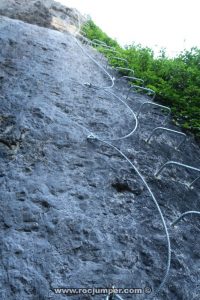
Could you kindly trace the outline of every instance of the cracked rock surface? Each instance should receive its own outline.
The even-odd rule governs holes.
[[[156,290],[164,275],[167,259],[166,239],[159,215],[149,194],[142,182],[126,161],[113,149],[98,141],[89,141],[87,137],[89,133],[97,134],[103,139],[111,139],[125,135],[130,132],[135,125],[135,121],[129,110],[113,96],[105,91],[84,85],[85,82],[103,86],[110,85],[109,78],[85,55],[72,36],[68,33],[64,33],[0,16],[0,204],[1,208],[0,213],[0,299],[18,300],[75,299],[104,299],[103,295],[84,295],[70,296],[55,294],[52,289],[60,287],[97,287],[142,288],[146,286]],[[196,182],[193,189],[188,189],[186,184],[196,177],[194,172],[176,168],[167,168],[157,180],[153,173],[169,159],[200,167],[199,148],[190,135],[180,151],[174,150],[179,139],[165,133],[157,135],[148,145],[145,141],[154,127],[161,125],[164,113],[151,109],[142,112],[139,119],[139,127],[133,135],[125,140],[113,141],[112,144],[121,149],[140,171],[155,194],[162,210],[168,226],[172,245],[172,263],[168,281],[157,298],[169,300],[189,299],[198,300],[200,293],[199,279],[200,257],[199,247],[200,233],[200,219],[194,216],[187,217],[174,228],[170,227],[171,222],[185,210],[200,210],[199,195],[200,182]],[[141,104],[150,98],[133,92],[127,102],[136,113]],[[121,81],[111,90],[124,99],[128,89],[128,83]],[[96,51],[82,45],[87,53],[99,61],[101,56]],[[149,295],[125,295],[123,299],[149,299]],[[169,122],[168,127],[178,129]],[[114,70],[109,71],[116,76]]]

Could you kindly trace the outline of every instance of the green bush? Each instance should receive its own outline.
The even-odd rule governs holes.
[[[116,41],[112,39],[90,20],[87,25],[83,26],[83,30],[88,38],[92,40],[95,39],[101,40],[111,47],[115,47],[121,58],[125,58],[128,62],[128,68],[134,70],[135,76],[144,79],[145,86],[155,90],[156,94],[155,101],[171,106],[174,117],[175,123],[192,132],[200,139],[200,50],[197,48],[193,48],[189,51],[185,50],[179,54],[179,56],[172,58],[167,57],[164,50],[161,50],[159,57],[155,57],[153,51],[149,48],[145,48],[140,45],[131,45],[124,48],[120,47]],[[108,59],[111,65],[116,66],[127,67],[123,61],[118,61],[113,58],[114,54],[102,47],[98,47],[99,51],[103,52]],[[131,75],[128,71],[126,75]]]
[[[112,39],[97,26],[95,24],[92,20],[89,20],[84,26],[83,24],[82,31],[86,33],[87,38],[91,40],[96,39],[101,40],[99,41],[105,42],[108,46],[120,48],[118,44],[115,40]]]

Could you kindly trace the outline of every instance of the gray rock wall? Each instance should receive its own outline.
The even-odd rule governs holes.
[[[31,24],[33,24],[44,27],[49,28],[55,29],[61,31],[68,31],[72,32],[75,31],[79,24],[78,17],[78,11],[75,9],[61,5],[60,3],[52,0],[19,0],[21,1],[13,0],[0,0],[0,15],[6,16],[10,18],[21,20]],[[80,15],[80,23],[84,22],[84,17]]]
[[[88,132],[93,132],[106,139],[122,136],[131,131],[136,122],[126,107],[104,91],[97,90],[80,84],[86,82],[104,86],[110,83],[105,75],[82,51],[70,34],[47,29],[4,17],[0,17],[0,208],[0,279],[0,298],[13,300],[72,299],[104,299],[104,297],[84,295],[71,297],[54,294],[53,289],[57,287],[118,287],[157,288],[165,272],[167,256],[166,240],[160,218],[148,192],[136,174],[117,152],[99,142],[89,142],[87,138]],[[164,134],[159,136],[149,144],[144,143],[147,136],[156,125],[160,125],[163,118],[162,114],[146,111],[141,115],[139,128],[129,139],[112,143],[120,148],[139,169],[149,184],[158,200],[169,228],[172,246],[172,264],[169,279],[156,299],[199,299],[199,254],[200,223],[197,217],[189,217],[174,229],[170,229],[171,222],[182,212],[193,209],[200,210],[199,197],[199,182],[192,191],[184,184],[194,177],[194,173],[177,169],[165,171],[160,180],[155,179],[154,172],[160,165],[168,160],[176,160],[199,167],[199,148],[190,136],[181,151],[173,151],[177,141],[171,136]],[[127,102],[135,112],[147,98],[138,94],[133,94]],[[118,84],[112,89],[118,96],[123,97],[129,88],[126,81]],[[150,299],[149,295],[126,295],[123,299]],[[100,56],[95,50],[83,48],[99,61]]]

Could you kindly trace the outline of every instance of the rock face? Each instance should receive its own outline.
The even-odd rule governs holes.
[[[148,192],[141,181],[125,160],[113,149],[100,142],[87,140],[88,134],[92,132],[104,139],[110,139],[128,134],[135,125],[135,121],[129,110],[110,93],[83,84],[87,82],[102,86],[110,85],[109,80],[102,71],[83,51],[71,35],[4,17],[0,17],[0,188],[0,240],[1,266],[0,279],[0,299],[18,300],[67,299],[104,299],[105,295],[77,295],[73,297],[54,293],[54,288],[63,287],[97,287],[142,288],[146,286],[156,289],[164,275],[167,258],[166,240],[160,218]],[[169,228],[172,246],[172,264],[168,281],[157,298],[169,300],[190,299],[199,299],[200,290],[199,283],[200,251],[199,253],[200,223],[198,217],[190,217],[179,223],[175,229],[170,228],[171,222],[182,212],[189,210],[200,210],[199,193],[199,182],[196,182],[194,189],[188,189],[185,183],[191,181],[195,174],[184,170],[166,170],[158,181],[153,174],[166,160],[175,160],[196,166],[200,165],[198,147],[190,136],[181,151],[175,151],[176,139],[168,134],[159,135],[148,145],[145,140],[154,127],[159,126],[164,116],[156,112],[148,111],[141,113],[138,130],[130,138],[112,143],[123,151],[145,177],[153,191],[160,205]],[[135,112],[147,98],[136,93],[127,102]],[[111,90],[122,98],[128,90],[127,82],[120,82]],[[82,46],[86,52],[99,61],[101,56],[94,50]],[[124,299],[133,299],[136,295],[122,295]],[[151,295],[143,294],[139,299],[149,299]]]
[[[64,6],[59,3],[52,0],[41,0],[43,1],[35,0],[0,0],[0,15],[6,16],[10,18],[21,20],[29,23],[48,28],[56,29],[62,31],[67,31],[74,32],[78,26],[79,21],[78,20],[78,12],[74,9]],[[84,20],[83,16],[80,15],[80,22],[82,23]]]

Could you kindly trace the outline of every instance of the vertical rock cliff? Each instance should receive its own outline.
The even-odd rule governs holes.
[[[126,135],[135,125],[135,120],[127,107],[108,91],[94,88],[86,83],[104,86],[111,84],[107,75],[89,58],[88,54],[100,62],[102,56],[89,46],[79,45],[69,31],[76,28],[78,23],[76,11],[62,6],[54,1],[0,1],[0,203],[0,300],[85,299],[105,299],[105,295],[77,295],[73,297],[54,293],[54,288],[63,287],[98,287],[141,288],[150,287],[155,290],[162,280],[166,268],[167,254],[166,239],[160,217],[148,191],[138,176],[122,156],[112,148],[98,141],[88,141],[87,137],[89,133],[94,133],[106,140]],[[160,125],[163,119],[162,113],[147,111],[141,114],[137,131],[127,139],[112,142],[116,147],[120,148],[140,171],[155,194],[168,226],[172,245],[172,262],[168,281],[156,299],[176,300],[199,299],[200,254],[199,249],[200,229],[199,219],[194,217],[183,221],[174,230],[169,225],[181,213],[187,210],[200,210],[199,193],[199,181],[191,190],[185,185],[196,177],[194,172],[175,169],[165,171],[160,179],[155,179],[154,172],[168,160],[175,160],[199,167],[199,149],[190,135],[180,151],[174,150],[177,140],[166,134],[160,135],[149,144],[144,141],[154,128]],[[127,103],[136,113],[143,102],[150,99],[134,92]],[[125,101],[128,85],[125,80],[116,84],[111,91]],[[125,299],[150,299],[150,294],[134,295],[120,295]],[[114,71],[110,70],[113,76],[118,76]]]

